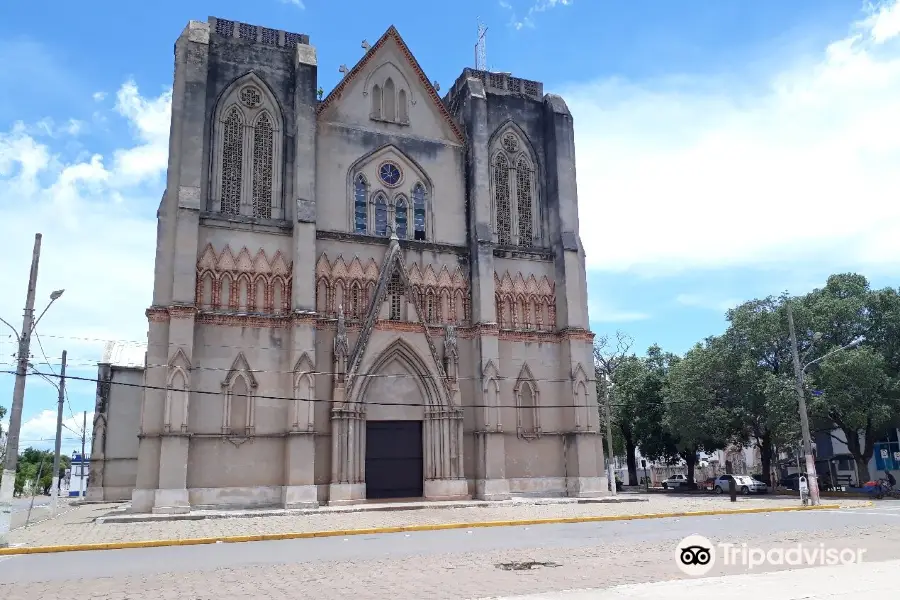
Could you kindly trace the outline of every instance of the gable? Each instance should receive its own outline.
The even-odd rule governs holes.
[[[433,86],[393,25],[368,51],[318,107],[319,120],[357,125],[429,139],[441,139],[462,145],[465,140],[461,129],[447,110]]]
[[[374,294],[370,301],[368,312],[355,345],[350,354],[347,366],[347,388],[352,392],[357,381],[359,369],[380,310],[388,300],[390,282],[394,277],[398,277],[404,289],[411,289],[410,279],[406,269],[398,239],[393,235],[380,270]],[[443,393],[449,395],[451,385],[428,327],[424,323],[422,317],[422,308],[416,295],[412,294],[409,303],[413,305],[416,322],[420,324],[436,371],[443,384]]]

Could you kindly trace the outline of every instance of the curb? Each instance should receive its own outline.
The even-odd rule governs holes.
[[[648,502],[647,498],[621,498],[607,499],[585,498],[562,502],[542,500],[512,503],[505,501],[467,501],[451,504],[417,504],[413,505],[391,504],[376,506],[361,504],[332,507],[323,507],[307,509],[285,509],[241,511],[223,511],[219,512],[157,515],[132,515],[128,513],[98,517],[94,521],[98,524],[109,524],[190,521],[220,519],[260,518],[305,515],[340,514],[356,514],[370,512],[391,512],[429,510],[448,510],[464,508],[485,508],[508,507],[520,505],[535,506],[557,506],[589,504],[611,504]]]
[[[222,543],[236,543],[301,539],[394,533],[460,529],[555,524],[589,523],[723,515],[811,511],[841,509],[839,503],[830,505],[738,509],[620,515],[568,517],[518,520],[412,525],[360,529],[264,534],[199,538],[194,538],[48,546],[0,548],[0,556],[123,549],[203,545]]]

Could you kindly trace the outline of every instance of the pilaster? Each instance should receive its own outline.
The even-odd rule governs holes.
[[[157,275],[168,273],[171,278],[169,293],[158,296],[159,304],[168,308],[167,340],[159,340],[160,349],[154,352],[154,365],[168,365],[178,352],[188,364],[180,366],[187,370],[187,389],[191,390],[190,369],[193,358],[194,325],[196,290],[196,267],[198,252],[199,215],[204,206],[202,199],[204,142],[207,138],[206,123],[209,28],[207,23],[191,21],[177,40],[175,46],[175,67],[167,185],[163,210],[166,216],[167,242],[171,248],[163,265],[157,265]],[[169,384],[169,369],[155,367],[150,374],[155,388],[151,403],[146,402],[149,390],[145,394],[145,410],[141,417],[149,417],[150,431],[144,432],[158,437],[159,454],[157,479],[152,512],[175,513],[189,510],[186,476],[189,450],[189,437],[180,424],[177,431],[165,431],[166,389]],[[143,501],[150,499],[143,493]]]

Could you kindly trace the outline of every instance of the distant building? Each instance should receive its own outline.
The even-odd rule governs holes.
[[[97,501],[120,501],[129,500],[136,485],[141,406],[143,397],[144,371],[146,351],[146,346],[120,342],[109,342],[105,347],[103,357],[98,366],[98,381],[93,426],[93,437],[89,458],[91,467],[89,471],[87,499]],[[70,495],[77,495],[78,486],[73,461],[73,471]]]

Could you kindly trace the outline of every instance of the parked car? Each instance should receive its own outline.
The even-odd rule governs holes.
[[[718,477],[715,481],[714,486],[715,493],[720,494],[730,492],[730,482],[733,478],[735,482],[736,491],[741,494],[760,493],[766,493],[768,490],[768,486],[762,482],[745,475],[735,475],[727,474]]]
[[[687,484],[687,477],[683,474],[676,474],[663,481],[662,486],[665,489],[677,489]]]
[[[697,486],[704,491],[713,491],[715,488],[716,477],[710,477],[701,483]]]

